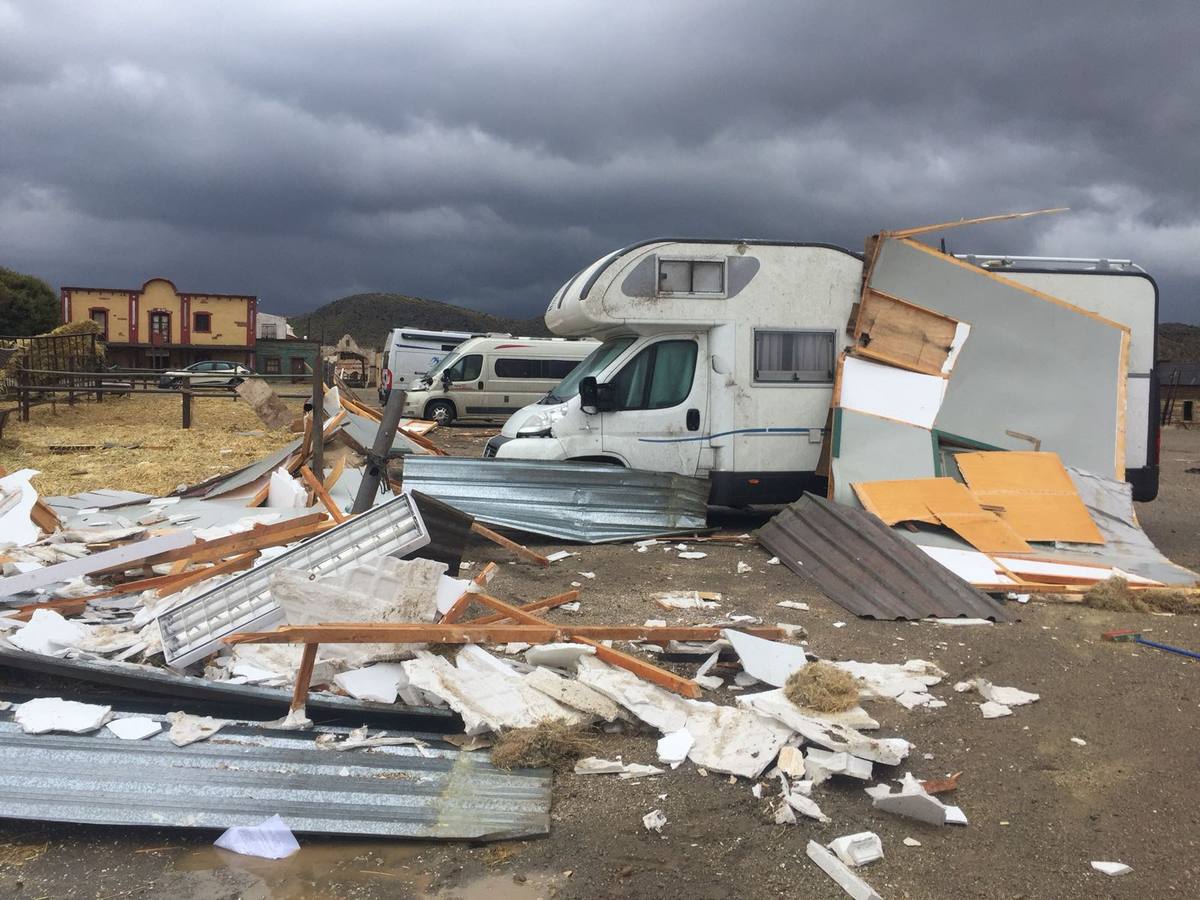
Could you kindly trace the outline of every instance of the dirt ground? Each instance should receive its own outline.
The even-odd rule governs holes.
[[[811,651],[825,658],[886,662],[927,658],[949,673],[933,691],[948,707],[907,711],[891,701],[866,704],[882,726],[878,736],[902,735],[916,745],[903,770],[924,778],[962,770],[960,788],[952,798],[970,818],[970,826],[939,828],[873,811],[860,783],[838,778],[813,793],[832,823],[774,826],[744,780],[699,775],[690,762],[660,777],[623,782],[609,776],[555,778],[552,832],[543,839],[481,845],[301,838],[302,850],[289,860],[272,862],[236,856],[210,846],[215,834],[0,822],[0,896],[37,898],[388,898],[416,896],[510,900],[543,897],[844,897],[839,888],[805,858],[805,844],[868,829],[881,835],[886,857],[859,872],[885,898],[1059,898],[1196,896],[1200,818],[1195,801],[1200,765],[1195,745],[1200,697],[1200,669],[1194,661],[1146,648],[1100,641],[1103,630],[1133,627],[1162,642],[1200,650],[1198,618],[1098,612],[1078,605],[1032,603],[1017,609],[1021,621],[1005,626],[962,626],[858,620],[768,558],[752,541],[741,545],[706,544],[706,559],[685,561],[655,550],[639,555],[628,545],[569,547],[580,554],[543,570],[519,563],[495,545],[479,543],[468,554],[477,564],[492,559],[505,563],[491,591],[502,597],[537,597],[583,582],[578,620],[610,624],[664,617],[647,595],[663,588],[721,591],[723,610],[806,626]],[[1200,476],[1184,470],[1200,465],[1200,433],[1173,430],[1164,436],[1162,492],[1157,502],[1138,507],[1145,528],[1173,560],[1200,568]],[[1041,694],[1041,701],[999,719],[983,720],[972,695],[955,694],[953,683],[976,675]],[[604,753],[635,762],[655,762],[653,735],[603,735]],[[488,432],[454,427],[436,433],[442,444],[463,455],[477,455]],[[716,523],[733,534],[757,527],[762,517],[728,513]],[[1091,870],[1091,860],[1117,860],[1132,866],[1133,873],[1114,879]],[[661,835],[646,832],[640,819],[658,807],[669,819]],[[808,613],[780,608],[774,604],[788,599],[810,603]],[[683,613],[668,620],[699,623],[703,616]],[[736,575],[739,560],[753,565],[751,574]],[[732,703],[732,694],[722,689],[717,702]],[[532,541],[546,552],[560,546]]]

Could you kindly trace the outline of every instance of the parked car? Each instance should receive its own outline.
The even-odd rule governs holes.
[[[245,376],[253,373],[246,366],[227,361],[215,360],[196,363],[183,369],[165,371],[159,378],[158,387],[164,389],[181,388],[184,377],[189,377],[191,387],[227,387],[232,388],[243,381]]]

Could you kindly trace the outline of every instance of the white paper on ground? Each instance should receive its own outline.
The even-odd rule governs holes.
[[[845,893],[856,900],[881,900],[880,896],[862,879],[858,876],[830,851],[814,840],[809,840],[806,851],[809,858],[843,889]]]
[[[95,731],[104,725],[111,716],[111,707],[64,700],[60,698],[38,698],[16,706],[13,718],[26,734],[42,734],[54,731],[81,734]]]
[[[917,373],[847,355],[844,361],[840,386],[840,406],[860,412],[931,429],[944,398],[948,380],[940,376]]]
[[[753,677],[776,687],[782,687],[789,676],[808,662],[803,648],[745,634],[732,629],[723,629],[722,636],[730,642],[742,663],[743,669]]]
[[[279,816],[276,815],[255,826],[234,826],[223,833],[213,844],[217,847],[243,855],[270,859],[281,859],[290,856],[299,850],[300,846],[291,831]]]
[[[127,717],[112,720],[106,724],[107,729],[122,740],[141,740],[159,733],[162,728],[161,723],[147,718],[139,717]]]

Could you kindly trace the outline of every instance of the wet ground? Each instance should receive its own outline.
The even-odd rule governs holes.
[[[647,595],[665,587],[723,592],[723,610],[805,625],[815,654],[893,663],[914,657],[935,661],[949,676],[932,691],[950,704],[944,709],[907,711],[892,702],[868,704],[884,735],[901,734],[916,745],[905,769],[922,778],[963,771],[955,798],[971,820],[967,828],[937,828],[875,812],[858,784],[843,781],[818,788],[816,799],[833,822],[775,826],[744,781],[700,775],[690,763],[657,778],[628,781],[602,776],[556,778],[551,834],[543,839],[475,845],[300,837],[301,852],[284,861],[255,860],[214,849],[212,833],[0,822],[0,896],[39,898],[396,898],[421,896],[510,900],[544,897],[843,897],[842,892],[804,857],[805,843],[869,829],[882,836],[886,857],[860,872],[884,898],[1196,897],[1200,815],[1194,801],[1200,770],[1196,745],[1200,707],[1200,663],[1146,648],[1100,641],[1103,630],[1133,627],[1160,641],[1200,650],[1198,618],[1104,613],[1073,604],[1028,604],[1014,625],[970,627],[857,620],[779,566],[766,566],[767,554],[749,541],[743,546],[706,544],[706,559],[683,561],[659,552],[637,554],[630,546],[570,547],[580,555],[540,571],[487,543],[475,544],[468,557],[504,563],[491,591],[501,597],[535,598],[583,582],[579,621],[617,623],[662,616]],[[1179,564],[1200,568],[1200,476],[1185,471],[1200,465],[1200,433],[1172,431],[1164,439],[1162,496],[1138,509],[1147,531]],[[1002,719],[983,720],[969,695],[954,694],[952,683],[975,675],[1042,694],[1041,701]],[[602,735],[603,753],[646,764],[655,760],[653,735]],[[459,453],[476,456],[488,432],[452,427],[438,433],[441,443]],[[1090,860],[1117,860],[1133,866],[1133,873],[1114,879],[1092,871]],[[669,819],[661,835],[646,832],[640,818],[658,807]],[[721,520],[729,531],[753,528],[759,519],[731,514]],[[774,604],[786,599],[806,601],[810,612],[787,610]],[[739,560],[754,567],[748,575],[736,575]],[[701,620],[681,613],[681,624]]]

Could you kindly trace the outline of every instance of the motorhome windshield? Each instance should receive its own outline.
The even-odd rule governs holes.
[[[549,393],[542,402],[548,404],[565,402],[578,395],[580,381],[585,377],[599,373],[630,346],[635,339],[632,335],[610,339],[598,346]]]
[[[462,354],[455,352],[449,354],[445,357],[425,374],[421,379],[432,383],[441,378],[442,372],[457,362]]]

